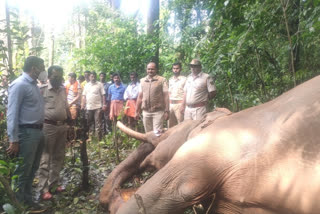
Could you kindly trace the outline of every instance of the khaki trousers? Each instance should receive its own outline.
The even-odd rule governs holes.
[[[59,174],[62,168],[64,160],[65,154],[65,149],[67,134],[67,126],[65,125],[57,126],[49,124],[44,124],[43,130],[45,137],[45,144],[40,163],[39,172],[39,191],[43,193],[47,192],[55,185],[60,185]]]
[[[152,112],[143,111],[143,122],[145,130],[145,132],[161,130],[163,129],[164,115],[164,111]]]
[[[194,120],[198,120],[202,118],[207,112],[207,107],[205,106],[201,107],[192,108],[186,107],[184,117],[185,120],[190,119]]]
[[[182,104],[180,103],[176,104],[170,104],[170,112],[169,116],[168,127],[170,128],[180,123],[184,120],[184,115],[181,113],[180,108]]]
[[[102,130],[101,126],[102,122],[102,110],[100,107],[99,109],[91,110],[87,110],[88,125],[91,135],[95,134],[96,138],[97,136],[100,141],[102,138]]]

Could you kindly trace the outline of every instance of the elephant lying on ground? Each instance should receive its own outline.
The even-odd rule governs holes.
[[[308,214],[319,213],[320,207],[318,200],[320,189],[320,77],[316,77],[269,102],[219,119],[205,127],[181,146],[167,164],[136,191],[135,196],[120,206],[116,214],[138,214],[142,207],[146,214],[182,213],[185,208],[215,195],[213,206],[214,213],[240,214],[238,213],[267,214],[291,213]]]
[[[316,77],[269,102],[222,118],[203,129],[181,146],[170,161],[143,185],[139,189],[136,194],[140,196],[146,213],[180,213],[187,207],[215,194],[216,198],[213,206],[215,213],[249,213],[260,214],[293,213],[306,214],[319,213],[320,207],[318,200],[320,189],[320,77]],[[139,206],[135,196],[121,206],[116,214],[129,214],[139,213]]]
[[[100,203],[104,206],[108,205],[110,213],[115,213],[118,207],[123,201],[118,190],[124,182],[133,176],[146,170],[158,170],[164,166],[173,156],[180,146],[187,141],[187,139],[193,136],[205,126],[212,123],[219,118],[231,114],[230,110],[223,108],[217,108],[216,110],[208,114],[201,120],[197,121],[187,120],[180,124],[168,130],[158,137],[152,132],[148,132],[147,134],[143,134],[132,131],[119,122],[117,124],[119,128],[129,135],[144,142],[113,170],[106,180],[104,185],[100,193]]]

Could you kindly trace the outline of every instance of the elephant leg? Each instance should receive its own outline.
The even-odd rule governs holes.
[[[106,180],[105,183],[100,192],[100,196],[99,200],[101,205],[105,207],[112,201],[112,197],[116,197],[118,193],[114,193],[118,187],[119,189],[123,183],[139,171],[139,167],[141,163],[145,158],[148,154],[149,154],[154,150],[154,146],[152,144],[148,143],[141,143],[138,148],[134,151],[123,161],[113,170]]]

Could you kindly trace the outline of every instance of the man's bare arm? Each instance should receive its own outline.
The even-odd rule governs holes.
[[[140,119],[139,118],[140,115],[142,102],[143,94],[142,92],[139,92],[136,105],[136,110],[135,115],[136,119]]]

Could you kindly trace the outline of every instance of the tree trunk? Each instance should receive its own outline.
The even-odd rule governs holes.
[[[289,3],[289,0],[280,0],[282,7],[283,11],[283,15],[285,23],[287,34],[288,39],[290,47],[290,61],[291,69],[293,80],[294,88],[296,85],[296,80],[295,67],[294,50],[294,49],[291,36],[288,19],[287,12],[288,7]]]
[[[54,65],[54,54],[55,56],[54,50],[55,42],[54,35],[52,35],[51,40],[52,40],[52,44],[51,57],[51,65]]]
[[[78,17],[77,15],[78,21],[78,28],[79,36],[78,34],[79,41],[78,42],[80,43],[78,44],[80,49],[82,48],[82,37],[81,30],[82,32],[81,26],[80,11],[78,11]]]
[[[147,34],[151,36],[153,41],[156,41],[156,46],[155,55],[153,60],[158,64],[159,60],[159,18],[160,7],[159,6],[159,0],[150,0],[150,4],[148,12],[147,25]]]
[[[13,69],[12,64],[13,66],[12,59],[12,45],[11,36],[10,19],[10,13],[9,9],[8,0],[5,1],[6,13],[6,21],[7,39],[8,57],[8,67],[7,71],[10,76],[13,74]]]

